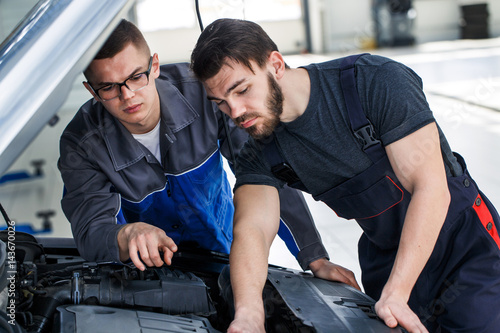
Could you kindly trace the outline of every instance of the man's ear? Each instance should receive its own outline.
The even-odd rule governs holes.
[[[82,82],[85,87],[92,95],[96,101],[100,101],[100,99],[94,91],[93,89],[87,81],[83,81],[85,82]]]
[[[276,51],[272,51],[268,58],[268,63],[271,67],[273,71],[271,72],[277,77],[275,78],[279,79],[284,75],[286,66],[285,67],[285,62],[280,52]]]
[[[151,70],[151,74],[155,79],[159,77],[160,73],[160,67],[159,58],[157,53],[154,53],[153,58],[152,66]]]

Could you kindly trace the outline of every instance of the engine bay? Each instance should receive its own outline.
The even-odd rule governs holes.
[[[226,330],[231,320],[230,306],[223,296],[222,290],[230,290],[229,277],[225,279],[220,278],[221,273],[228,263],[228,256],[219,253],[188,250],[176,253],[172,265],[140,271],[133,266],[108,262],[98,263],[85,261],[79,256],[72,239],[44,238],[38,239],[31,235],[17,232],[15,246],[16,270],[13,276],[10,268],[8,274],[12,275],[7,302],[15,311],[15,316],[6,315],[10,324],[14,318],[18,332],[131,332],[151,329],[155,332],[218,332]],[[269,327],[269,332],[279,332],[285,326],[287,331],[293,331],[290,318],[281,315],[278,321],[273,314],[273,328]],[[266,298],[272,298],[276,304],[276,293],[270,285],[265,291]],[[1,231],[0,239],[8,245],[8,231]],[[286,307],[284,301],[280,306]]]
[[[112,262],[89,262],[80,257],[73,240],[69,238],[36,237],[30,234],[19,232],[12,233],[8,229],[0,232],[0,276],[5,276],[0,287],[0,308],[7,311],[0,316],[0,328],[5,328],[7,332],[35,333],[156,332],[226,332],[234,313],[229,273],[229,256],[220,253],[181,248],[174,256],[171,266],[155,267],[141,271],[132,265]],[[392,329],[384,325],[375,313],[373,300],[362,292],[344,284],[315,278],[312,274],[270,265],[268,271],[268,277],[263,293],[266,332],[272,333],[295,332],[404,332],[400,328]]]

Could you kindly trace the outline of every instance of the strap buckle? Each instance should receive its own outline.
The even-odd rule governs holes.
[[[371,147],[375,145],[380,143],[380,140],[376,139],[375,140],[373,126],[370,124],[368,124],[355,131],[354,130],[354,135],[360,140],[363,145],[363,150],[366,150]]]
[[[290,166],[285,162],[281,163],[273,166],[271,170],[275,177],[281,180],[286,182],[289,185],[295,184],[297,182],[301,180],[299,178],[291,166]]]

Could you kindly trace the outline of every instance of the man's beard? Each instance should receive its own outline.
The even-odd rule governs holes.
[[[280,122],[280,116],[283,111],[283,95],[280,87],[272,75],[268,73],[268,77],[269,91],[266,103],[267,110],[269,111],[264,114],[253,112],[246,113],[242,116],[235,119],[236,124],[240,124],[247,119],[251,119],[255,117],[260,117],[262,120],[262,124],[258,127],[254,125],[246,129],[247,133],[255,139],[260,140],[265,138],[271,135],[276,127]]]

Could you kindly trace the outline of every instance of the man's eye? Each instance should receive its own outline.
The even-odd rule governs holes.
[[[240,95],[245,94],[248,90],[248,88],[246,88],[241,91],[237,93]]]
[[[107,85],[109,86],[105,86],[99,89],[102,91],[111,91],[114,87],[116,85]]]
[[[128,80],[132,81],[136,81],[141,80],[144,74],[142,72],[141,74],[137,74],[129,78]]]
[[[222,105],[224,102],[224,100],[220,100],[222,101],[217,101],[216,104],[218,106]]]

